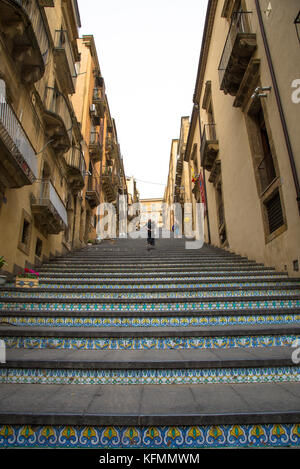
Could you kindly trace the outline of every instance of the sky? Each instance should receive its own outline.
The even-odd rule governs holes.
[[[163,196],[167,180],[171,145],[172,139],[179,138],[181,116],[191,116],[193,104],[192,100],[194,91],[207,4],[207,0],[78,0],[81,23],[79,35],[92,34],[95,40],[101,72],[104,78],[111,115],[115,120],[120,147],[126,175],[136,177],[140,198],[158,198]]]

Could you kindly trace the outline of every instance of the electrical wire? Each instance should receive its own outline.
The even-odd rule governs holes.
[[[158,185],[165,186],[166,184],[159,183],[153,182],[145,181],[135,178],[134,177],[135,181],[136,181],[148,184]]]

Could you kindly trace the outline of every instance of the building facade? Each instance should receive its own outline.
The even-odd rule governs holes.
[[[1,253],[7,262],[5,269],[8,274],[15,274],[85,245],[89,239],[96,239],[99,216],[97,209],[101,201],[117,202],[118,194],[126,189],[125,173],[117,139],[115,124],[110,113],[93,37],[87,35],[79,40],[80,17],[76,0],[41,1],[35,0],[27,1],[0,0],[0,234]]]
[[[293,275],[299,275],[300,248],[299,190],[300,152],[300,135],[297,131],[299,111],[299,43],[293,22],[299,11],[299,3],[295,0],[284,2],[277,0],[242,0],[208,1],[208,7],[193,101],[194,105],[185,156],[185,160],[194,166],[194,172],[201,178],[206,194],[206,212],[205,223],[206,241]],[[282,56],[287,56],[288,66],[282,67]],[[194,199],[199,201],[200,193],[194,190]]]

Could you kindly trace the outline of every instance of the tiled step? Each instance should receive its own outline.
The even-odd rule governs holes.
[[[98,257],[100,258],[92,259],[78,260],[72,259],[68,260],[64,259],[60,259],[43,264],[43,267],[61,267],[73,265],[76,266],[90,267],[98,265],[105,266],[113,266],[117,265],[122,267],[131,266],[136,266],[142,268],[145,266],[179,266],[181,267],[187,265],[217,265],[215,266],[224,265],[253,265],[260,266],[264,265],[245,259],[236,259],[232,260],[222,259],[205,259],[201,257],[188,259],[186,258],[179,259],[169,257],[165,259],[161,258],[153,259],[137,259],[129,258],[124,261],[121,257],[113,258],[108,258]]]
[[[202,437],[211,431],[210,446],[241,443],[247,433],[246,442],[251,445],[283,445],[282,436],[289,436],[284,442],[295,445],[300,443],[299,425],[300,421],[300,383],[250,383],[250,384],[182,385],[166,385],[146,386],[142,385],[130,386],[121,386],[109,385],[101,387],[93,385],[52,385],[8,384],[0,388],[1,405],[0,423],[11,427],[1,427],[1,441],[31,446],[38,441],[42,445],[70,447],[94,445],[92,439],[84,433],[90,428],[101,441],[94,440],[95,447],[120,447],[120,437],[127,435],[124,445],[130,448],[139,447],[141,433],[148,438],[142,442],[152,445],[161,441],[162,426],[166,426],[170,437],[163,441],[177,448],[186,444],[190,447],[209,442]],[[203,426],[218,426],[205,430]],[[36,428],[27,428],[29,435],[25,432],[28,425]],[[139,430],[135,427],[147,427]],[[154,435],[150,433],[152,427]]]
[[[108,292],[86,292],[82,291],[78,292],[64,292],[58,291],[54,292],[41,290],[37,291],[35,290],[29,291],[26,288],[21,291],[17,289],[11,291],[5,290],[0,291],[2,299],[42,299],[46,300],[54,298],[58,300],[72,299],[76,300],[95,299],[135,299],[140,300],[163,299],[184,299],[188,298],[201,299],[228,298],[257,298],[261,297],[266,298],[278,297],[287,298],[300,298],[300,288],[288,288],[284,289],[283,287],[275,289],[231,289],[215,290],[211,289],[206,291],[201,290],[161,291],[130,291],[128,292],[112,290]]]
[[[222,282],[212,279],[208,282],[199,282],[195,279],[188,282],[181,280],[172,283],[172,279],[162,282],[156,279],[156,283],[152,280],[141,280],[137,283],[129,283],[125,279],[121,280],[110,280],[102,278],[99,284],[96,280],[86,283],[84,280],[70,279],[70,282],[63,278],[59,284],[54,280],[45,281],[41,280],[39,287],[34,289],[34,293],[57,291],[83,293],[91,291],[101,291],[117,293],[118,291],[125,292],[137,292],[142,291],[146,292],[189,291],[199,291],[203,292],[214,291],[234,291],[246,289],[249,290],[256,290],[260,291],[269,288],[273,290],[278,290],[289,289],[294,291],[300,289],[300,282],[295,279],[286,280],[285,278],[276,279],[275,283],[272,279],[262,281],[258,277],[250,282],[242,279],[238,282]],[[7,283],[4,287],[0,288],[0,295],[5,295],[6,292],[28,292],[27,288],[17,287],[11,283]]]
[[[300,336],[300,326],[283,324],[272,325],[264,324],[244,325],[234,325],[229,329],[225,326],[187,327],[183,329],[155,327],[122,327],[116,328],[81,327],[72,328],[68,327],[27,327],[4,325],[0,326],[0,338],[4,340],[8,351],[12,349],[55,349],[68,351],[77,350],[111,351],[109,350],[133,351],[157,350],[163,352],[167,350],[202,350],[245,349],[283,347],[293,347]]]
[[[78,267],[68,267],[64,268],[56,267],[39,268],[39,273],[46,273],[48,274],[57,272],[68,273],[74,273],[78,275],[82,273],[86,274],[87,272],[91,273],[114,272],[118,273],[137,272],[168,272],[172,273],[181,272],[214,272],[216,273],[233,271],[242,273],[243,272],[251,273],[252,271],[257,272],[265,272],[272,273],[274,272],[272,268],[267,268],[263,266],[249,266],[245,265],[241,266],[235,266],[234,268],[226,263],[225,265],[218,269],[215,265],[208,266],[201,264],[198,266],[191,265],[187,266],[170,267],[166,266],[158,267],[160,266],[147,266],[139,267],[135,266],[129,267],[128,265],[124,267],[116,265],[115,267],[104,267],[100,266],[86,268],[86,266]]]
[[[51,280],[61,281],[65,279],[72,282],[76,280],[80,282],[85,281],[101,282],[113,280],[122,281],[130,279],[134,281],[139,281],[146,280],[154,282],[156,281],[185,280],[211,281],[224,280],[232,281],[241,280],[249,281],[254,280],[286,280],[289,278],[279,273],[259,272],[254,271],[241,273],[237,271],[232,271],[226,275],[226,273],[218,272],[209,272],[202,274],[196,271],[187,273],[183,272],[177,273],[157,273],[154,277],[154,273],[112,273],[103,275],[95,273],[81,273],[77,275],[74,273],[45,273],[40,276],[40,281],[45,282]]]
[[[291,358],[292,349],[288,347],[262,348],[240,350],[236,349],[228,350],[185,350],[181,351],[173,350],[160,351],[144,350],[137,353],[133,351],[84,351],[78,350],[67,353],[63,350],[26,350],[16,349],[8,351],[6,364],[0,365],[0,384],[65,384],[125,385],[194,384],[217,384],[283,382],[300,382],[300,367],[295,365]]]
[[[0,366],[0,447],[84,447],[131,448],[140,447],[179,448],[300,445],[300,367],[292,361],[292,353],[300,336],[300,281],[228,252],[205,246],[199,250],[184,250],[184,240],[164,240],[158,239],[154,251],[146,251],[146,240],[107,241],[49,262],[40,267],[40,288],[31,290],[17,289],[10,283],[0,290],[0,338],[6,342],[7,363]]]
[[[58,312],[54,315],[50,313],[32,312],[25,314],[21,312],[9,313],[3,314],[0,320],[0,324],[9,324],[13,326],[19,326],[60,327],[67,327],[71,328],[84,327],[110,328],[108,327],[120,328],[124,327],[128,328],[132,327],[157,328],[164,327],[180,328],[182,333],[187,327],[199,327],[215,325],[225,326],[228,328],[237,325],[261,325],[292,324],[297,325],[300,321],[300,310],[297,312],[284,312],[280,313],[276,311],[274,313],[266,312],[255,313],[248,311],[242,313],[237,312],[231,314],[223,314],[219,313],[206,315],[205,313],[192,316],[188,314],[184,315],[179,313],[172,312],[168,315],[153,315],[149,314],[140,316],[130,314],[116,315],[99,315],[95,314],[83,315],[79,313],[60,314]]]
[[[137,300],[130,298],[116,300],[107,298],[103,299],[82,299],[74,302],[72,298],[50,298],[46,300],[37,298],[33,301],[29,298],[23,298],[21,303],[18,298],[2,298],[0,304],[0,309],[3,315],[10,312],[19,313],[17,312],[28,313],[38,312],[81,313],[99,314],[126,313],[150,313],[154,315],[158,314],[180,312],[195,314],[206,312],[216,312],[224,314],[230,314],[237,311],[242,312],[246,311],[253,312],[268,312],[275,311],[279,314],[285,311],[294,312],[300,308],[300,300],[293,297],[289,297],[275,296],[271,299],[267,297],[260,297],[256,296],[251,298],[243,297],[243,299],[237,300],[230,298],[226,299],[222,298],[216,300],[209,298],[203,298],[199,301],[192,298],[185,298],[184,301],[176,301],[172,298],[165,298],[163,302],[158,298],[154,298],[147,300]]]

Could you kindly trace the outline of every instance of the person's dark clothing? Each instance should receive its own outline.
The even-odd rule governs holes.
[[[149,220],[147,224],[148,231],[147,242],[149,244],[154,246],[155,242],[154,238],[152,236],[152,231],[151,220]]]

